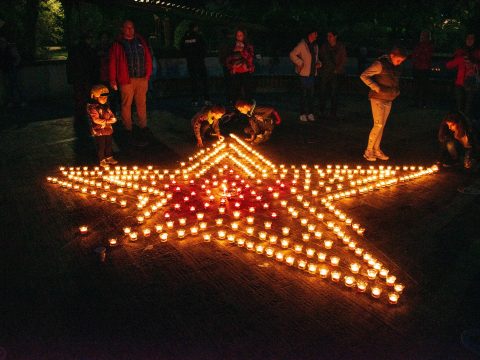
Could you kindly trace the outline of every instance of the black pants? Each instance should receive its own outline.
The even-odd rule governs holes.
[[[300,78],[301,93],[300,106],[300,114],[302,115],[313,114],[314,110],[314,96],[315,78],[312,76],[308,77],[302,76]]]
[[[203,97],[203,100],[209,100],[208,87],[208,81],[207,70],[203,59],[201,60],[187,61],[187,65],[190,79],[192,99],[196,101]]]
[[[101,161],[104,159],[111,157],[113,153],[112,148],[112,135],[107,135],[103,136],[95,136],[96,145],[97,151],[97,156],[99,161]]]
[[[325,113],[327,102],[329,98],[331,103],[330,112],[331,115],[335,116],[337,112],[338,94],[338,75],[334,73],[330,73],[326,74],[322,74],[319,78],[319,93],[320,91],[319,108],[321,115]]]
[[[430,70],[417,70],[413,69],[414,88],[414,92],[415,102],[417,106],[425,106],[427,102],[427,98],[429,91],[429,82]]]
[[[235,74],[231,75],[231,83],[232,95],[233,101],[241,100],[245,100],[249,101],[253,99],[253,90],[252,92],[253,86],[252,81],[253,79],[250,73],[243,73],[239,74]]]

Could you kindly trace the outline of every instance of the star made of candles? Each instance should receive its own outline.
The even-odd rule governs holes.
[[[109,247],[117,246],[123,241],[137,241],[143,238],[153,238],[160,243],[171,241],[222,241],[293,268],[310,276],[348,287],[360,294],[365,293],[376,299],[384,299],[391,304],[397,304],[405,287],[389,269],[385,259],[379,259],[365,236],[365,227],[335,205],[339,200],[359,196],[435,173],[436,167],[363,166],[350,167],[346,165],[309,166],[279,165],[273,163],[232,133],[228,141],[221,139],[210,147],[199,151],[175,169],[160,169],[153,166],[141,167],[116,166],[111,168],[61,167],[57,176],[48,177],[47,181],[62,188],[71,190],[80,195],[122,208],[128,221],[119,231],[118,237],[109,239]],[[80,234],[88,234],[88,226],[79,227]]]

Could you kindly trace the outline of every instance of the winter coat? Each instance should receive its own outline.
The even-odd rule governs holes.
[[[320,64],[318,56],[318,45],[315,43],[313,46],[314,50],[314,54],[311,54],[309,47],[306,41],[303,38],[297,45],[290,53],[290,57],[291,61],[295,64],[295,72],[301,76],[309,77],[308,76],[317,76],[317,70],[316,66],[314,74],[311,75],[312,61],[316,64]]]

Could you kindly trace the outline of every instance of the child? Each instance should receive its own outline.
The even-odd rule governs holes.
[[[249,121],[249,126],[244,131],[252,136],[244,140],[258,144],[267,141],[271,135],[275,125],[279,125],[281,121],[280,116],[274,108],[266,106],[256,106],[255,101],[251,102],[240,100],[236,102],[236,109],[241,113],[247,116]]]
[[[451,113],[445,117],[440,126],[438,136],[442,151],[442,159],[441,161],[444,167],[449,167],[458,161],[459,155],[463,155],[463,164],[465,169],[470,169],[472,166],[473,158],[475,147],[475,140],[472,133],[466,124],[465,118],[459,113]]]
[[[204,138],[207,130],[212,129],[218,138],[218,139],[222,139],[219,127],[219,122],[223,115],[225,115],[226,111],[224,107],[219,105],[204,106],[199,112],[195,114],[191,121],[193,130],[197,141],[197,145],[200,147],[204,146],[202,138]]]
[[[113,158],[112,145],[112,137],[113,131],[112,124],[116,122],[117,120],[107,104],[109,91],[107,87],[103,85],[94,85],[91,90],[90,94],[92,101],[87,106],[87,113],[91,122],[91,132],[95,139],[97,148],[97,154],[100,166],[105,167],[109,165],[113,165],[119,163]]]

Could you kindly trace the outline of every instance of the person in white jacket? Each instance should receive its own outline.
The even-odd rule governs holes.
[[[297,74],[299,74],[301,83],[301,89],[300,122],[315,121],[313,111],[315,77],[317,73],[317,69],[321,67],[321,63],[318,58],[318,47],[316,40],[318,36],[318,32],[312,29],[306,33],[306,38],[301,40],[297,45],[290,53],[290,60],[294,63]]]

